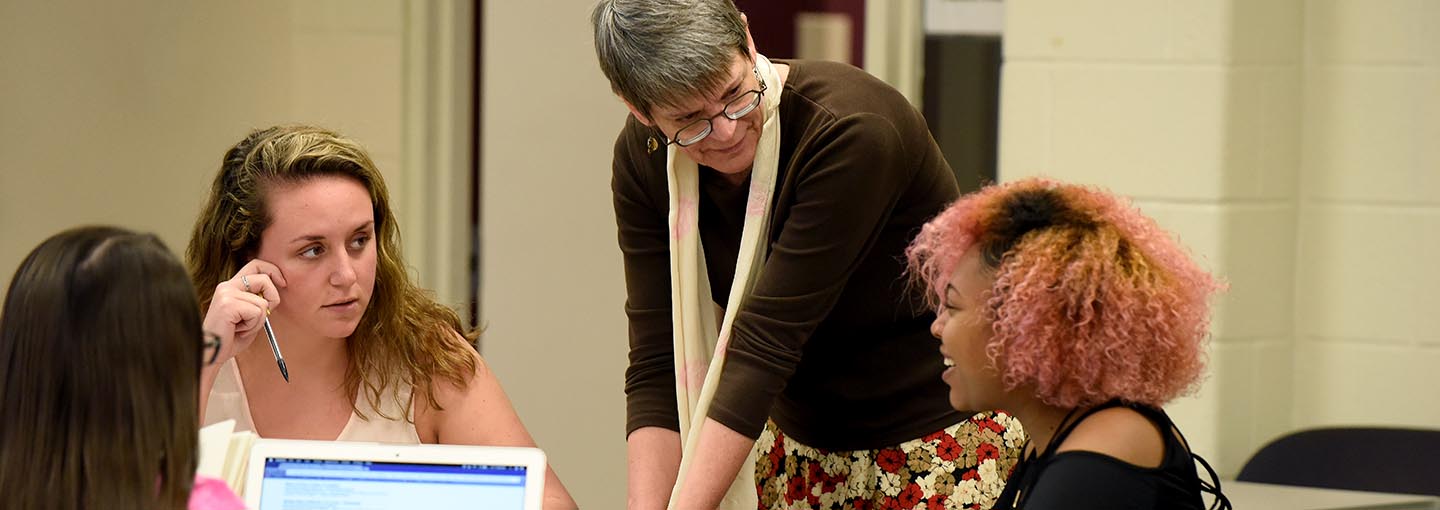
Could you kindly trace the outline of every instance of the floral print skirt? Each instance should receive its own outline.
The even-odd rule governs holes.
[[[986,412],[928,435],[893,446],[873,450],[829,451],[804,445],[785,435],[773,421],[768,422],[757,443],[758,453],[755,473],[760,510],[814,510],[849,509],[897,510],[989,509],[999,495],[1025,441],[1025,435],[1018,421],[1006,414]]]

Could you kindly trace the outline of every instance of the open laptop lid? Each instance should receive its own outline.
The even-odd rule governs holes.
[[[546,471],[546,457],[540,449],[530,448],[442,445],[410,445],[354,442],[259,439],[250,451],[244,494],[247,507],[257,510],[281,510],[327,508],[401,509],[422,508],[440,510],[453,509],[540,510]]]

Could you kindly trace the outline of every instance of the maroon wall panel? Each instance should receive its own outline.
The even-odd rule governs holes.
[[[734,0],[737,7],[746,14],[757,49],[761,54],[777,58],[793,58],[795,54],[796,39],[795,35],[796,17],[800,12],[826,12],[847,14],[852,20],[852,57],[856,66],[863,66],[863,41],[865,0]]]

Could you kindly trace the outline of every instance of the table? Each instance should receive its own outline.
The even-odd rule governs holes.
[[[1395,510],[1440,510],[1440,498],[1432,496],[1395,494],[1254,483],[1229,480],[1221,480],[1222,491],[1230,500],[1235,510],[1355,510],[1372,509]],[[1211,499],[1207,494],[1204,500],[1208,508]]]

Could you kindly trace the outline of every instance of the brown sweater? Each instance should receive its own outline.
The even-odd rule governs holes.
[[[793,438],[815,447],[842,450],[877,448],[917,438],[963,419],[949,407],[937,342],[928,331],[934,316],[904,275],[904,249],[922,225],[958,195],[956,181],[920,115],[898,91],[849,65],[815,61],[776,61],[791,65],[781,101],[780,165],[772,210],[769,254],[734,323],[725,364],[709,417],[743,434],[757,438],[768,416]],[[612,184],[620,247],[624,255],[630,328],[630,364],[626,373],[627,433],[648,425],[678,430],[670,301],[665,150],[646,154],[645,141],[654,132],[631,117],[616,140]],[[749,182],[732,187],[712,169],[701,167],[699,226],[714,302],[725,306],[737,257]]]

